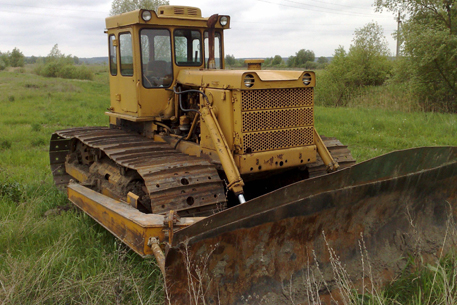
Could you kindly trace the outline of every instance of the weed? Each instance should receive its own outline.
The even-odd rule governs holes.
[[[12,145],[12,142],[9,140],[1,140],[0,143],[0,149],[4,150],[11,149]]]
[[[38,123],[32,123],[31,127],[32,131],[37,132],[41,131],[42,129],[42,125]]]
[[[9,96],[8,97],[8,101],[13,102],[15,101],[15,96],[11,95]]]
[[[26,83],[24,86],[25,88],[36,89],[40,88],[39,85],[31,83]]]
[[[23,193],[24,189],[22,185],[17,182],[1,182],[0,185],[0,197],[6,198],[14,202],[18,202],[21,200]]]

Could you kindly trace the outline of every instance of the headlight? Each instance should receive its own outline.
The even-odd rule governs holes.
[[[152,15],[150,11],[143,11],[142,14],[142,19],[146,22],[150,21],[152,19]]]
[[[220,25],[223,27],[227,25],[228,21],[228,17],[226,16],[222,16],[220,19]]]
[[[253,75],[249,74],[247,75],[246,75],[244,79],[244,83],[247,88],[251,88],[254,84],[255,80]]]
[[[309,86],[312,80],[312,79],[311,75],[309,73],[305,73],[303,76],[302,80],[304,85]]]

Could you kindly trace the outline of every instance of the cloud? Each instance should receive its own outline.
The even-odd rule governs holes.
[[[172,5],[191,5],[201,8],[203,16],[209,16],[215,13],[231,15],[231,30],[225,31],[226,54],[233,54],[237,57],[270,57],[277,55],[288,57],[303,48],[313,50],[317,56],[331,56],[336,48],[341,44],[347,49],[351,42],[354,30],[363,26],[373,20],[382,25],[392,50],[396,47],[391,34],[396,28],[394,17],[387,13],[374,13],[371,3],[352,0],[342,0],[336,4],[336,0],[327,0],[318,2],[307,0],[252,0],[248,1],[236,0],[226,1],[194,0],[189,4],[188,0],[171,0]],[[17,47],[26,55],[46,56],[55,43],[59,44],[59,48],[63,53],[83,57],[107,56],[106,36],[103,32],[105,28],[105,19],[109,13],[112,1],[100,0],[74,0],[70,2],[58,0],[39,2],[28,0],[14,2],[10,0],[0,6],[0,30],[2,43],[0,47],[0,51],[4,52]]]

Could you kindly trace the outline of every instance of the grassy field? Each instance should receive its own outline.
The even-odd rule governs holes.
[[[46,211],[68,203],[66,197],[54,187],[49,167],[48,151],[50,135],[56,130],[74,126],[107,125],[107,118],[103,113],[109,106],[108,74],[105,68],[97,67],[96,81],[82,81],[44,78],[26,73],[0,72],[0,172],[0,262],[0,304],[153,304],[162,302],[162,288],[160,272],[153,261],[142,260],[135,254],[126,250],[123,245],[86,215],[75,211],[45,217]]]
[[[103,113],[109,106],[109,93],[107,67],[91,67],[96,73],[96,80],[90,81],[48,79],[31,74],[26,71],[0,71],[0,304],[163,304],[161,273],[153,260],[144,260],[128,250],[106,231],[84,214],[71,210],[65,213],[45,215],[46,211],[68,203],[66,197],[54,187],[49,167],[48,144],[51,135],[55,130],[79,126],[107,125],[108,119]],[[317,130],[323,135],[336,137],[349,146],[355,158],[360,161],[394,150],[420,146],[450,145],[457,146],[457,115],[419,112],[399,112],[378,104],[372,107],[366,101],[363,106],[358,104],[347,108],[334,108],[316,107],[315,111]]]

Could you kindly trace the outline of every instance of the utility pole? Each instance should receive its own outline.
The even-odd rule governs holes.
[[[397,23],[397,37],[396,54],[396,58],[398,59],[400,52],[400,44],[401,46],[400,37],[400,33],[401,21],[401,17],[400,12],[398,12]]]

